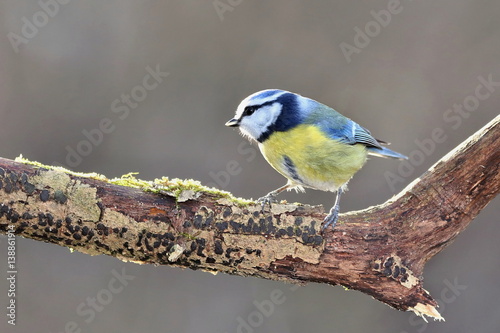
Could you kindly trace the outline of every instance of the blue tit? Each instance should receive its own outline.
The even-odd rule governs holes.
[[[231,127],[238,127],[243,135],[251,141],[256,141],[263,156],[274,169],[288,179],[287,184],[269,193],[257,201],[262,202],[262,208],[274,201],[276,196],[285,190],[294,189],[304,191],[304,187],[325,191],[337,192],[335,203],[324,220],[323,231],[330,225],[334,228],[338,218],[340,197],[345,190],[348,182],[365,163],[368,155],[401,159],[407,159],[407,157],[382,146],[385,142],[374,138],[369,131],[331,108],[316,101],[288,91],[271,89],[257,92],[244,99],[237,108],[235,117],[224,125]]]

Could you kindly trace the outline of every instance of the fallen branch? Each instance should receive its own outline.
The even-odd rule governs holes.
[[[411,310],[418,314],[441,319],[436,302],[422,287],[422,274],[425,263],[453,240],[500,190],[500,115],[443,158],[394,198],[381,205],[341,215],[339,226],[320,234],[320,226],[324,213],[321,207],[274,204],[271,213],[261,213],[259,205],[239,201],[226,194],[201,187],[192,182],[158,180],[154,183],[137,180],[130,175],[118,180],[110,181],[101,176],[70,173],[60,169],[38,166],[0,158],[0,232],[6,233],[10,227],[17,235],[64,246],[92,255],[105,254],[127,261],[175,266],[299,283],[312,282],[339,284],[365,293],[399,310]]]

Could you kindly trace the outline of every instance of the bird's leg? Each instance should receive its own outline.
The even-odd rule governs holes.
[[[270,209],[272,203],[276,202],[276,201],[275,197],[282,192],[290,187],[291,185],[287,183],[287,184],[275,190],[270,192],[266,195],[258,199],[257,202],[260,202],[262,206],[262,210],[264,213],[265,204],[269,204]]]
[[[340,198],[343,192],[342,188],[339,188],[337,192],[335,203],[333,207],[330,210],[329,214],[325,217],[324,222],[324,226],[323,224],[322,230],[324,230],[330,225],[332,225],[332,229],[334,229],[338,218],[339,210],[339,206]]]

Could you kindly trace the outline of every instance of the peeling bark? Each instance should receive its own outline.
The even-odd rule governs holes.
[[[209,192],[182,192],[176,197],[166,194],[149,193],[137,188],[114,185],[104,180],[78,176],[52,169],[38,167],[0,158],[0,232],[5,234],[9,225],[13,225],[17,235],[69,247],[91,255],[106,254],[127,261],[184,267],[298,283],[315,282],[342,285],[365,293],[399,310],[407,310],[441,319],[436,309],[437,303],[422,287],[422,274],[425,263],[453,240],[500,190],[500,115],[443,158],[399,194],[385,203],[362,211],[341,214],[339,224],[333,231],[319,232],[324,214],[321,207],[274,204],[271,212],[261,213],[259,204],[242,207],[230,200]]]

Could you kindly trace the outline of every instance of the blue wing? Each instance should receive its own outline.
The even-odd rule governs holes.
[[[369,154],[384,157],[388,157],[400,159],[407,159],[407,157],[394,151],[382,146],[382,144],[388,144],[385,142],[374,138],[369,131],[355,122],[339,113],[333,109],[319,103],[318,107],[308,115],[308,122],[313,123],[318,126],[330,137],[341,142],[352,145],[357,144],[364,144],[367,148]]]

